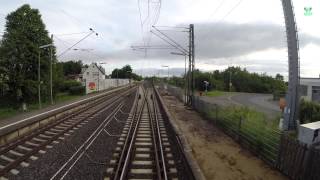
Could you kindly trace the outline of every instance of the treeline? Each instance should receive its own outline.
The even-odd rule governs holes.
[[[282,94],[284,94],[287,88],[287,86],[282,75],[278,74],[277,73],[276,77],[269,76],[265,74],[251,73],[246,70],[239,67],[230,67],[225,70],[221,71],[217,70],[212,72],[204,72],[197,70],[194,72],[195,80],[195,88],[200,91],[204,91],[206,87],[204,81],[209,82],[208,90],[231,91],[239,92],[258,93],[272,93],[279,92]],[[169,83],[181,87],[185,87],[185,82],[184,77],[173,77],[169,79]]]
[[[28,5],[24,5],[6,16],[5,30],[0,43],[0,75],[1,103],[6,107],[23,103],[36,101],[38,89],[38,85],[41,84],[41,93],[44,100],[49,97],[50,87],[49,89],[50,79],[50,47],[41,49],[39,47],[43,45],[47,45],[53,43],[49,36],[48,32],[41,18],[41,15],[38,9],[33,9]],[[55,55],[56,49],[53,45],[52,49],[53,55],[53,84],[55,85],[59,84],[59,71],[56,64],[57,60]],[[41,81],[38,81],[38,66],[39,56],[40,58],[40,65],[41,69],[40,73]],[[52,90],[57,93],[57,87]]]
[[[41,15],[38,9],[34,9],[26,4],[20,7],[6,16],[6,21],[4,33],[0,42],[0,107],[8,107],[19,108],[23,104],[30,104],[38,102],[38,87],[40,83],[41,99],[43,103],[50,101],[50,48],[52,48],[52,68],[53,98],[60,94],[83,94],[85,89],[80,82],[76,81],[82,69],[88,67],[81,60],[76,61],[58,62],[56,54],[56,47],[53,45],[46,48],[39,48],[44,45],[54,44],[41,18]],[[117,69],[119,78],[132,78],[138,80],[142,78],[133,73],[131,66],[127,65],[121,69]],[[39,60],[40,62],[40,82],[38,76]],[[116,77],[114,71],[112,77]]]
[[[137,81],[141,81],[143,79],[142,76],[136,75],[138,74],[133,73],[133,71],[130,65],[126,65],[124,66],[120,69],[117,68],[113,70],[111,74],[111,78],[129,79],[132,79]]]

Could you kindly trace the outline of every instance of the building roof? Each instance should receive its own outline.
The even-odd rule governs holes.
[[[103,75],[105,75],[105,71],[103,67],[102,66],[98,66],[97,63],[94,63],[96,66],[100,71]]]
[[[105,75],[105,71],[103,67],[97,65],[97,63],[91,63],[96,66],[99,71],[104,75]],[[83,74],[89,69],[87,68],[82,68],[81,70],[81,74]]]

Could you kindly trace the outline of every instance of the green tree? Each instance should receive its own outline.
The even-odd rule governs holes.
[[[280,81],[284,81],[284,76],[283,76],[280,74],[276,74],[276,75],[275,79]]]
[[[49,61],[50,63],[49,49],[39,49],[39,46],[52,43],[41,17],[39,10],[30,8],[32,7],[26,4],[7,15],[5,29],[0,49],[0,67],[1,71],[0,74],[4,74],[3,81],[8,85],[10,97],[13,103],[29,102],[34,101],[37,96],[37,87],[38,83],[37,79],[38,59],[38,54],[40,51],[41,59],[41,79],[43,82],[41,90],[43,97],[48,97],[49,87]],[[55,55],[55,47],[53,47],[53,64],[56,60]]]
[[[58,63],[61,64],[63,69],[63,72],[64,76],[79,74],[81,73],[81,70],[84,66],[81,60],[77,61],[76,61],[70,60],[72,61],[60,62]]]
[[[142,77],[134,73],[133,72],[133,71],[130,65],[126,65],[120,69],[117,68],[113,70],[111,74],[111,78],[129,79],[133,79],[138,81],[142,80]]]

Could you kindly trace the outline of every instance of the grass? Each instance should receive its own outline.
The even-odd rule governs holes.
[[[223,96],[231,94],[234,94],[231,92],[219,91],[215,90],[214,91],[210,91],[204,94],[207,96],[212,97],[214,97]]]
[[[218,113],[216,112],[217,108],[207,108],[203,113],[210,119],[216,122],[216,124],[237,138],[240,137],[242,141],[249,145],[251,149],[255,150],[265,158],[271,162],[276,160],[280,141],[280,131],[278,130],[278,126],[279,120],[277,119],[271,120],[267,119],[266,115],[251,108],[239,106],[232,106],[228,107],[222,108],[220,106],[218,109]]]
[[[2,119],[10,117],[16,114],[17,112],[18,111],[12,108],[0,108],[0,119]]]
[[[10,107],[0,107],[0,120],[3,119],[15,116],[16,115],[23,113],[21,109],[17,109]],[[59,93],[58,95],[57,93],[55,100],[55,104],[56,104],[64,102],[76,99],[82,96],[80,95],[70,95],[67,93]],[[38,109],[38,103],[34,103],[32,104],[28,104],[27,107],[28,108],[27,112],[31,112]],[[44,108],[49,106],[52,104],[49,102],[43,102],[42,104],[42,108]]]

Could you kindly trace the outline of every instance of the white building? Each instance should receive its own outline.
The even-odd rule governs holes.
[[[88,68],[84,69],[82,69],[82,74],[81,74],[83,85],[86,86],[86,94],[91,93],[97,91],[101,91],[109,88],[121,86],[129,84],[129,79],[106,79],[105,71],[102,67],[97,65],[97,63],[92,63]]]
[[[300,93],[302,98],[309,101],[319,102],[320,104],[320,78],[300,78]]]
[[[97,63],[93,63],[87,68],[82,70],[82,78],[84,85],[85,83],[86,88],[86,92],[88,95],[88,93],[101,90],[100,86],[99,88],[100,82],[101,80],[102,82],[105,78],[105,70],[101,67],[98,66]]]

